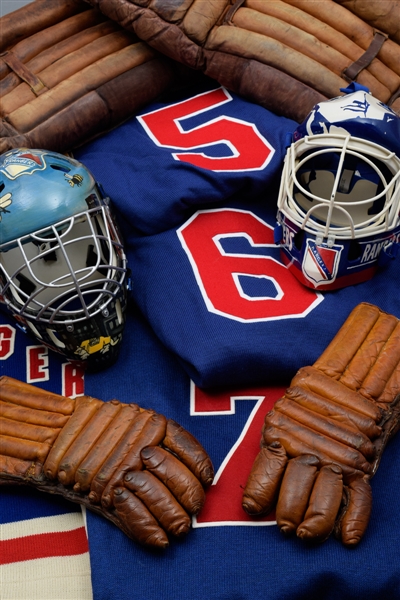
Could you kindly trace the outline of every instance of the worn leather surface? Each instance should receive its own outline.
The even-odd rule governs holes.
[[[162,53],[194,69],[200,70],[235,92],[279,114],[302,122],[315,104],[323,99],[338,96],[352,79],[368,87],[377,98],[393,107],[396,111],[400,110],[400,48],[396,38],[396,1],[390,2],[385,13],[379,10],[380,3],[370,3],[367,22],[364,10],[356,12],[358,4],[353,2],[350,10],[342,3],[331,0],[312,2],[305,0],[214,0],[206,3],[201,0],[174,0],[168,3],[155,0],[85,0]],[[370,23],[376,22],[388,33],[377,43],[374,27]],[[362,68],[350,67],[362,57]]]
[[[175,76],[170,61],[138,39],[134,32],[129,32],[81,0],[56,0],[51,2],[38,0],[2,18],[0,23],[2,34],[0,53],[0,91],[1,97],[0,152],[17,147],[44,148],[57,151],[68,151],[117,126],[155,98],[171,84]]]
[[[259,515],[276,508],[277,523],[283,533],[294,534],[307,541],[324,541],[334,531],[346,546],[358,545],[367,527],[372,507],[372,495],[369,481],[376,471],[388,440],[398,431],[400,420],[400,320],[369,303],[361,303],[352,312],[326,349],[313,365],[301,368],[292,380],[285,394],[265,417],[262,435],[261,450],[254,463],[243,496],[243,508],[250,514]]]
[[[135,404],[123,404],[116,400],[105,402],[89,396],[70,398],[47,392],[34,386],[3,375],[0,380],[0,485],[26,484],[51,493],[59,494],[71,501],[81,504],[111,521],[135,541],[146,546],[165,549],[169,543],[169,536],[180,537],[187,534],[191,526],[191,517],[201,511],[205,498],[205,490],[213,481],[213,466],[207,453],[193,436],[174,421],[149,409],[142,408]]]

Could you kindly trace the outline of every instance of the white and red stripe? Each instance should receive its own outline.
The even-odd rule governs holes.
[[[93,596],[92,592],[91,575],[88,542],[82,511],[53,516],[29,519],[0,525],[0,564],[1,598],[8,600],[92,600]]]

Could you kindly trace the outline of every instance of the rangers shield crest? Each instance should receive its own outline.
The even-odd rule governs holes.
[[[319,244],[308,238],[302,265],[304,276],[316,286],[322,284],[333,283],[337,276],[343,245],[334,245],[330,247],[325,243]]]

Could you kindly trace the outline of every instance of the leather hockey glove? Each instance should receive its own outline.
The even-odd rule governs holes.
[[[190,433],[175,422],[153,411],[141,408],[136,404],[124,404],[116,400],[106,402],[87,396],[72,399],[48,392],[3,375],[0,380],[0,485],[29,484],[40,490],[59,494],[109,519],[133,540],[149,547],[164,548],[169,545],[169,536],[183,536],[190,530],[192,516],[201,511],[205,498],[205,489],[211,484],[214,474],[211,460],[201,445]]]
[[[262,433],[261,449],[252,467],[243,495],[242,506],[248,514],[256,516],[269,513],[275,508],[277,525],[284,534],[295,534],[303,540],[322,542],[333,532],[347,547],[358,544],[366,530],[370,516],[372,500],[370,481],[377,469],[384,449],[389,439],[397,432],[400,422],[400,320],[370,304],[362,303],[354,309],[326,349],[314,364],[300,369],[292,380],[291,385],[266,416]]]

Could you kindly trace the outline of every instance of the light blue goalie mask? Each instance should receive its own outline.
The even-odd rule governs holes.
[[[127,297],[127,263],[122,242],[109,201],[89,171],[79,162],[58,153],[29,149],[16,149],[0,155],[0,303],[25,331],[30,333],[39,341],[74,362],[92,370],[99,370],[115,362],[119,352],[124,328]]]

